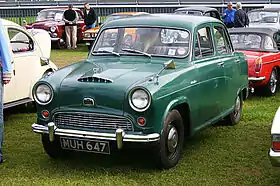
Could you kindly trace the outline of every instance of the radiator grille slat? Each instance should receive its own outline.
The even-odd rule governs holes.
[[[133,129],[132,124],[130,120],[124,117],[109,115],[105,115],[93,113],[57,113],[59,114],[55,114],[54,119],[56,126],[61,127],[76,127],[90,129],[100,129],[111,130],[115,130],[119,128],[123,129],[127,131],[132,131]]]

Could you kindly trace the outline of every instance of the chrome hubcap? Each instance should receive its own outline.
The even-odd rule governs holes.
[[[237,118],[240,112],[241,105],[241,101],[239,96],[238,95],[236,102],[234,112],[234,117]]]
[[[270,82],[271,92],[274,93],[275,93],[277,84],[277,80],[275,71],[272,71],[271,78],[270,77]]]
[[[178,144],[178,133],[175,127],[173,127],[169,130],[168,137],[167,147],[168,145],[168,151],[172,153],[175,152],[176,148]]]

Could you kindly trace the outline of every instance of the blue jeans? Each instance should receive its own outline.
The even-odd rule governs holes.
[[[4,92],[2,79],[2,69],[0,72],[0,157],[4,156],[3,155],[2,148],[3,144],[4,130],[4,121],[3,116],[4,118],[3,113],[3,96]]]
[[[90,25],[86,25],[86,30],[91,29],[89,28],[94,28],[95,27],[95,23],[94,23]]]

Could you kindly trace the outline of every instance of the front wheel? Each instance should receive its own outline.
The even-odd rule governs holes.
[[[181,115],[178,110],[174,109],[167,114],[165,121],[164,126],[159,144],[157,146],[156,151],[159,168],[168,169],[174,167],[178,162],[181,156],[183,147],[184,139],[184,128],[183,121]]]
[[[56,159],[62,156],[63,155],[63,151],[60,145],[59,139],[57,138],[55,138],[55,140],[53,142],[49,141],[49,136],[45,134],[43,134],[42,137],[42,142],[45,152],[52,158]]]
[[[242,101],[243,101],[240,95],[236,97],[234,108],[232,112],[226,117],[226,122],[230,125],[236,125],[241,120],[242,112],[242,108],[243,104]]]

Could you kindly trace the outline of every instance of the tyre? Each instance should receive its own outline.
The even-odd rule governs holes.
[[[183,120],[179,111],[174,109],[167,114],[165,121],[164,126],[160,140],[160,141],[157,145],[156,151],[156,156],[159,168],[162,169],[168,169],[174,167],[178,162],[181,156],[183,147],[184,139],[184,129]]]
[[[43,134],[42,137],[42,141],[43,147],[46,153],[52,158],[56,159],[63,156],[63,151],[60,145],[59,139],[57,138],[55,138],[55,140],[53,142],[49,141],[49,136],[45,134]]]
[[[278,85],[277,87],[278,83],[277,85],[278,79],[278,75],[276,67],[275,69],[274,67],[270,75],[270,78],[267,84],[263,87],[262,88],[262,94],[266,96],[275,96],[275,95],[277,91]]]
[[[229,125],[236,125],[241,119],[242,113],[243,101],[241,96],[240,95],[236,97],[234,109],[226,118],[226,124]]]
[[[54,48],[59,49],[67,48],[66,47],[66,43],[63,41],[57,40],[59,41],[54,42],[53,44]]]

